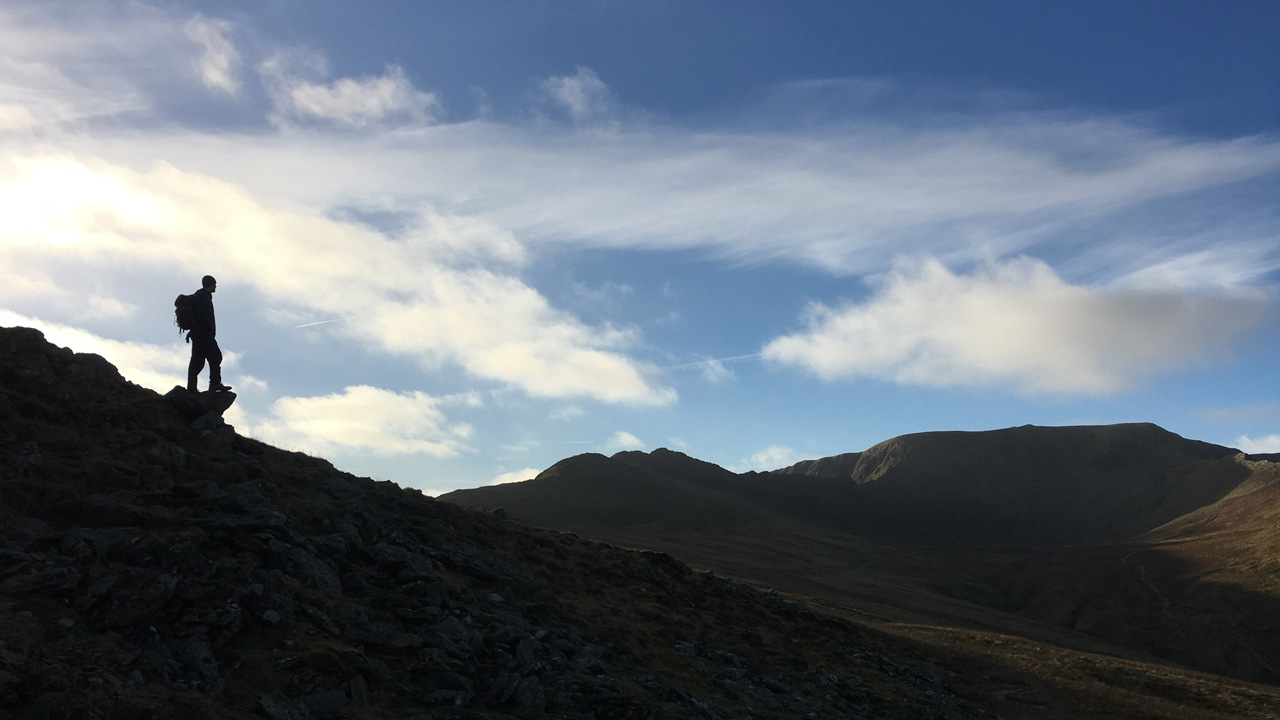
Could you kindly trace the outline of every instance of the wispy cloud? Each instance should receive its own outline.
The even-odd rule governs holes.
[[[5,50],[0,62],[0,119],[0,130],[25,129],[42,138],[56,131],[81,131],[104,119],[115,119],[126,113],[141,117],[166,101],[186,102],[186,95],[174,91],[198,77],[207,82],[232,82],[235,64],[233,47],[219,47],[220,21],[177,15],[175,10],[141,3],[86,2],[73,5],[16,0],[0,9],[0,46]],[[218,78],[217,64],[225,62],[225,73]]]
[[[762,351],[767,361],[802,368],[825,380],[867,377],[914,385],[984,387],[1026,394],[1107,393],[1129,388],[1159,373],[1222,355],[1232,341],[1258,320],[1267,300],[1261,292],[1189,296],[1166,290],[1108,290],[1066,284],[1042,261],[1024,258],[981,266],[969,275],[957,275],[936,260],[904,264],[873,282],[874,294],[865,302],[834,308],[814,303],[805,315],[806,330],[770,341]]]
[[[542,90],[557,104],[564,108],[575,122],[582,122],[605,115],[611,102],[611,94],[607,86],[591,68],[577,65],[575,74],[571,76],[555,76],[544,79],[541,83]]]
[[[187,36],[202,47],[203,52],[194,65],[206,87],[234,96],[239,92],[241,84],[239,70],[242,63],[241,56],[229,38],[232,28],[230,22],[197,14],[184,27]]]
[[[318,136],[210,138],[187,135],[151,138],[146,153],[159,153],[259,192],[297,201],[403,198],[401,202],[466,207],[468,217],[505,230],[527,243],[565,243],[591,247],[666,250],[696,249],[732,262],[759,263],[779,260],[810,265],[839,274],[886,270],[898,256],[929,254],[951,263],[1070,249],[1073,276],[1148,283],[1155,279],[1195,287],[1257,282],[1280,266],[1274,218],[1246,228],[1228,217],[1187,238],[1183,218],[1214,188],[1280,172],[1280,143],[1259,137],[1227,141],[1170,137],[1118,122],[1070,122],[1049,115],[1026,117],[984,129],[894,129],[864,126],[753,133],[647,126],[595,132],[472,121],[366,138]],[[1069,159],[1071,146],[1088,146],[1110,160],[1103,164],[1075,164]],[[1139,213],[1148,236],[1133,236],[1119,218]],[[1241,219],[1265,201],[1242,197]],[[116,144],[122,159],[144,150]],[[1206,251],[1204,233],[1218,237]]]
[[[389,64],[382,75],[338,79],[326,82],[328,74],[327,63],[321,54],[311,51],[295,50],[281,52],[262,62],[260,71],[274,104],[271,116],[274,123],[281,124],[311,120],[323,120],[350,127],[362,127],[387,123],[420,125],[431,121],[433,111],[438,103],[436,95],[416,89],[401,67]]]

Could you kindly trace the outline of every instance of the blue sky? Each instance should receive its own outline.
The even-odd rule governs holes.
[[[187,350],[170,323],[169,300],[213,273],[226,378],[241,395],[228,417],[241,433],[327,457],[341,468],[434,492],[528,477],[569,454],[669,447],[736,470],[769,469],[919,431],[1138,421],[1253,452],[1279,452],[1280,268],[1280,7],[1273,2],[875,3],[652,2],[190,3],[8,1],[0,13],[0,325],[36,325],[57,343],[107,356],[133,381],[162,391],[183,380]]]

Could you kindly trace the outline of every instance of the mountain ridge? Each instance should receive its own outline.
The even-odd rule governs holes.
[[[711,523],[740,522],[749,516],[780,513],[797,521],[817,523],[864,537],[930,544],[1073,544],[1137,536],[1224,497],[1249,474],[1235,459],[1239,450],[1183,438],[1149,422],[1106,426],[1022,427],[988,431],[918,433],[889,439],[865,451],[802,462],[774,472],[738,474],[678,452],[660,448],[649,454],[631,451],[607,457],[591,454],[564,459],[528,483],[546,483],[557,477],[557,495],[594,492],[580,481],[570,489],[568,476],[626,478],[630,488],[624,501],[619,488],[593,495],[590,503],[626,507],[626,522],[640,522],[646,514],[671,513],[668,502],[646,509],[655,496],[681,498],[679,511],[686,521]],[[517,482],[497,489],[476,488],[443,495],[485,505],[489,496],[512,496],[515,502],[529,502],[536,492]],[[540,510],[561,518],[571,511],[567,505]],[[587,501],[563,500],[581,506],[571,512],[585,513]],[[552,516],[537,515],[541,521],[552,522]],[[661,487],[644,486],[660,479]]]
[[[1280,627],[1269,619],[1280,610],[1280,561],[1280,472],[1271,458],[1181,437],[1148,422],[1110,426],[1022,427],[980,432],[921,433],[888,440],[868,450],[798,463],[779,472],[733,474],[668,451],[596,459],[589,469],[571,457],[524,484],[457,491],[441,498],[480,508],[497,506],[534,525],[572,530],[588,537],[672,553],[688,561],[804,592],[855,613],[892,621],[1006,632],[1075,649],[1101,639],[1114,654],[1153,658],[1251,680],[1280,683]],[[628,518],[599,519],[593,508],[612,503],[630,503]],[[631,491],[617,495],[607,478],[625,465]],[[645,492],[647,463],[663,483]],[[559,505],[554,517],[539,510],[554,497]],[[556,493],[543,483],[554,476]],[[681,477],[681,462],[692,470]]]

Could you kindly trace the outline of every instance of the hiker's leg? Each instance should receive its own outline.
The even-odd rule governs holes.
[[[201,344],[198,340],[194,340],[191,344],[192,352],[188,370],[188,380],[187,389],[191,392],[197,392],[197,383],[200,372],[204,369],[205,360],[202,350]]]
[[[209,339],[209,346],[207,350],[207,356],[210,368],[210,381],[211,387],[221,384],[221,364],[223,357],[222,353],[215,339]]]

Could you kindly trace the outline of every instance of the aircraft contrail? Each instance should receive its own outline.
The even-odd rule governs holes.
[[[327,320],[309,323],[301,325],[295,326],[296,329],[309,327],[329,323],[336,322],[341,319],[331,319]]]
[[[734,362],[762,357],[762,353],[756,353],[744,355],[721,358],[713,358],[701,361],[667,366],[664,369],[672,370],[677,369],[684,369],[704,366],[713,364]]]

